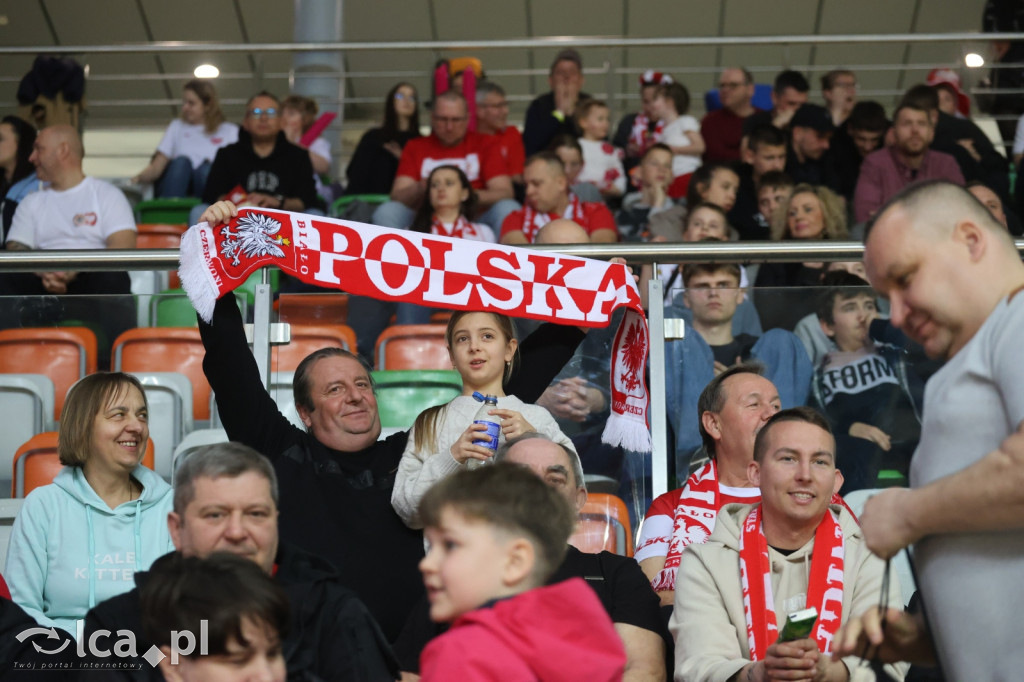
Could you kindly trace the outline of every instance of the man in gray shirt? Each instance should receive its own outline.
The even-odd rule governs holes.
[[[1024,434],[1016,433],[1024,416],[1024,363],[1019,354],[1024,332],[1024,267],[1007,231],[971,194],[951,183],[941,181],[912,186],[892,198],[867,227],[865,263],[871,284],[891,302],[891,321],[923,346],[929,357],[947,361],[926,385],[921,439],[910,466],[910,489],[890,489],[870,499],[860,519],[869,549],[886,558],[913,544],[919,587],[929,621],[889,611],[883,636],[877,611],[871,610],[841,635],[838,653],[853,651],[868,637],[883,659],[926,662],[937,657],[948,679],[1017,680],[1024,665],[1024,650],[1017,626],[1024,604],[1020,581],[1024,571]]]

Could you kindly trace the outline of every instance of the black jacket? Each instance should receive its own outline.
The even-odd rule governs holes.
[[[288,596],[290,609],[289,633],[282,643],[289,680],[307,682],[318,680],[395,680],[398,676],[397,662],[379,627],[353,592],[341,585],[333,568],[325,560],[282,543],[277,552],[275,578]],[[135,576],[136,588],[101,603],[88,612],[85,625],[86,640],[97,630],[129,630],[135,633],[137,652],[142,657],[152,645],[143,634],[139,589],[148,580],[149,572],[137,572]],[[142,670],[128,670],[110,677],[138,682],[163,679],[159,669],[138,658]],[[100,640],[101,646],[110,647],[113,643]]]
[[[529,105],[525,116],[523,132],[523,140],[526,157],[547,149],[553,138],[560,134],[565,133],[577,139],[582,134],[571,115],[566,116],[561,121],[552,114],[555,109],[555,102],[553,91],[536,97]],[[587,94],[580,92],[578,102],[590,97]]]
[[[314,173],[307,151],[289,142],[282,131],[278,134],[273,151],[267,157],[260,157],[253,150],[252,138],[246,130],[240,130],[237,142],[219,149],[212,164],[202,199],[206,203],[213,203],[239,185],[246,191],[301,199],[307,208],[324,209],[323,202],[318,198],[313,177]]]
[[[417,566],[424,554],[422,532],[408,528],[390,505],[397,468],[409,436],[403,431],[358,452],[340,452],[327,447],[312,435],[295,427],[284,417],[262,385],[256,364],[246,342],[241,315],[232,296],[223,296],[216,304],[212,325],[198,322],[206,353],[203,369],[216,396],[219,414],[229,439],[249,445],[269,458],[274,464],[280,486],[280,535],[283,540],[328,560],[338,570],[342,583],[356,592],[381,626],[389,641],[395,640],[412,607],[425,592]],[[527,402],[535,402],[584,338],[577,328],[546,324],[519,346],[523,369],[513,379],[506,390]]]

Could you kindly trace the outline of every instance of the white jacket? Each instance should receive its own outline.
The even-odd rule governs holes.
[[[677,578],[674,610],[669,626],[676,643],[675,681],[726,681],[750,662],[739,565],[739,535],[743,521],[753,509],[752,505],[728,504],[720,510],[714,531],[706,544],[689,546],[683,554]],[[843,624],[879,603],[884,563],[866,548],[858,522],[844,506],[832,504],[831,509],[837,515],[845,537],[843,606],[841,620]],[[800,601],[799,610],[804,606],[800,597],[807,592],[814,538],[807,544],[787,556],[770,548],[772,593],[776,607],[776,622],[781,629],[787,614],[786,602]],[[852,655],[843,659],[854,681],[875,680],[871,670],[861,666],[861,659]],[[889,605],[901,605],[898,581],[894,576],[890,580]],[[886,665],[892,679],[903,680],[907,665]]]
[[[450,449],[472,422],[482,403],[469,396],[459,396],[446,405],[437,419],[435,445],[430,453],[415,452],[415,429],[410,429],[406,448],[399,464],[392,496],[392,506],[410,528],[422,528],[418,516],[418,509],[421,498],[432,485],[455,471],[461,466],[451,454]],[[520,412],[535,431],[575,451],[573,443],[560,429],[551,414],[542,406],[524,403],[514,396],[498,397],[497,408]]]

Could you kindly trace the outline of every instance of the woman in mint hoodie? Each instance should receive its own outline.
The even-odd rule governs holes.
[[[76,636],[76,623],[96,604],[134,588],[134,572],[146,570],[155,559],[174,549],[167,526],[167,516],[172,507],[172,488],[157,474],[140,464],[149,437],[147,402],[139,380],[127,374],[99,372],[83,378],[69,390],[62,412],[57,448],[63,468],[52,483],[30,492],[13,526],[5,571],[13,600],[44,627],[57,626]]]

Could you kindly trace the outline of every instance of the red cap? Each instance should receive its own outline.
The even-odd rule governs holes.
[[[957,109],[964,117],[969,117],[970,113],[970,97],[961,90],[961,80],[958,74],[951,69],[945,68],[938,68],[929,72],[926,81],[927,85],[931,86],[946,85],[953,89],[956,95],[957,101]]]

